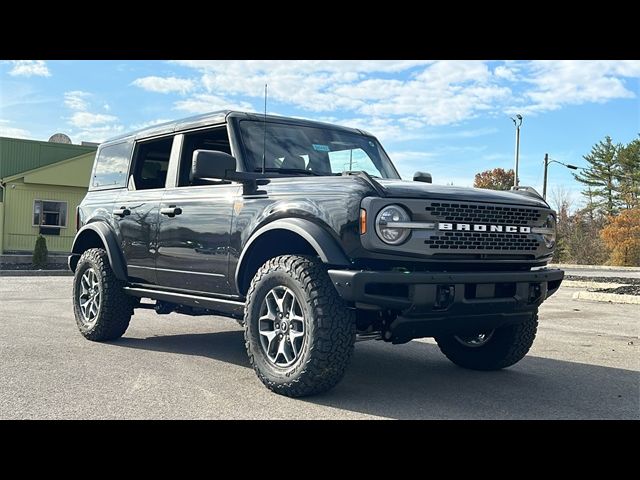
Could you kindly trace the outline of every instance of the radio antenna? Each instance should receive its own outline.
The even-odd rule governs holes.
[[[264,114],[263,137],[263,145],[262,168],[262,174],[265,175],[266,152],[266,145],[267,123],[267,83],[265,83],[264,102]]]

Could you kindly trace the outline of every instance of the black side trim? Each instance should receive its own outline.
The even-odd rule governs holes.
[[[177,293],[137,287],[125,287],[124,290],[127,294],[138,297],[143,297],[173,303],[178,305],[182,305],[213,310],[222,314],[233,316],[242,316],[244,309],[244,302],[225,299],[220,299],[189,294]]]

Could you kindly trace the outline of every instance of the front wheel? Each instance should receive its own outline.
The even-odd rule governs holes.
[[[266,387],[277,393],[292,397],[298,397],[320,393],[334,387],[342,378],[352,355],[355,339],[355,320],[353,311],[348,309],[334,288],[322,263],[313,258],[294,255],[285,255],[268,260],[258,271],[252,281],[247,296],[244,321],[246,349],[251,363],[259,378]]]
[[[524,322],[514,325],[510,325],[489,331],[479,332],[469,335],[444,335],[435,338],[440,349],[450,361],[461,367],[476,370],[496,370],[508,367],[518,362],[527,354],[535,339],[538,322],[537,311]]]

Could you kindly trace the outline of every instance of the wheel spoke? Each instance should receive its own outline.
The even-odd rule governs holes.
[[[89,276],[89,271],[86,271],[81,280],[81,286],[83,290],[83,293],[86,293],[91,287],[91,282]]]
[[[275,331],[259,331],[260,335],[266,338],[267,342],[267,346],[265,350],[270,353],[272,349],[272,343],[277,334],[276,333]]]
[[[276,360],[277,362],[277,358],[281,353],[287,363],[291,361],[293,359],[287,354],[286,347],[286,343],[284,339],[280,339],[276,356]]]
[[[278,294],[277,289],[282,291],[282,287],[277,287],[272,290],[273,297],[276,303],[277,307],[280,312],[280,313],[284,313],[285,310],[284,305],[284,301],[287,291],[285,290],[283,291],[281,296],[278,296]]]
[[[285,286],[275,286],[265,296],[260,311],[260,316],[258,320],[258,328],[261,345],[269,361],[277,367],[289,367],[299,359],[305,339],[304,317],[300,303],[294,292]]]
[[[303,332],[291,331],[290,334],[291,339],[292,337],[292,341],[304,336],[304,334]]]

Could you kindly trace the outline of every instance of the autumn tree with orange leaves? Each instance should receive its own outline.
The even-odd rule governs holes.
[[[610,263],[614,265],[635,266],[640,266],[640,208],[633,208],[621,211],[619,215],[610,218],[608,223],[601,232],[601,237],[607,246],[611,251]]]
[[[473,187],[496,190],[510,190],[514,183],[514,169],[505,170],[502,168],[496,168],[491,170],[487,170],[476,174],[475,177]]]

